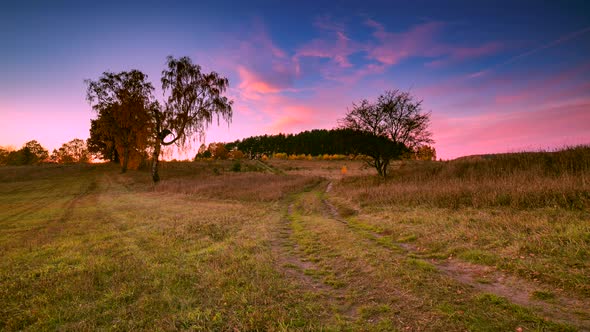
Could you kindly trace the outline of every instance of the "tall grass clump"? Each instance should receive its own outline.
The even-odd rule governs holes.
[[[520,208],[557,207],[571,209],[585,209],[590,207],[590,146],[586,145],[567,148],[557,151],[528,152],[464,157],[446,162],[431,162],[409,161],[400,162],[387,181],[382,181],[373,177],[360,177],[344,179],[335,190],[365,205],[393,204],[414,205],[423,205],[448,208],[502,206]]]

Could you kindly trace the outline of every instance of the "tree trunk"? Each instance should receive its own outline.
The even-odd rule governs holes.
[[[380,157],[375,157],[375,168],[377,169],[378,173],[379,176],[383,176],[382,163]]]
[[[385,161],[384,161],[382,165],[383,171],[382,170],[382,175],[384,179],[387,178],[387,169],[389,164],[389,160]]]
[[[127,145],[125,148],[124,146],[123,158],[122,173],[126,173],[129,159],[130,151],[130,149]]]
[[[152,156],[152,178],[154,183],[155,183],[159,182],[160,178],[158,172],[159,156],[161,147],[161,143],[158,139],[156,143],[155,142],[154,150]]]

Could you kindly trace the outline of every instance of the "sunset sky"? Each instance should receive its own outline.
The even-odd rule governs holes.
[[[372,100],[389,88],[407,90],[423,101],[424,109],[432,112],[432,129],[438,156],[446,160],[464,155],[552,148],[590,142],[590,1],[246,1],[112,1],[25,1],[3,1],[0,7],[0,146],[20,147],[33,138],[50,150],[74,138],[87,138],[91,118],[95,116],[85,98],[84,79],[96,79],[105,71],[142,70],[158,89],[156,96],[161,99],[160,76],[167,55],[190,57],[207,71],[214,70],[230,79],[228,95],[235,101],[232,125],[211,126],[206,142],[234,140],[260,134],[291,133],[318,128],[333,128],[353,103],[365,98]]]

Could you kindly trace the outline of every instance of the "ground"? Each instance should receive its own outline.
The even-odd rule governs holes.
[[[236,331],[267,330],[501,331],[532,330],[561,331],[590,329],[587,250],[588,213],[561,209],[510,210],[498,208],[458,209],[363,202],[356,176],[370,179],[373,171],[354,161],[271,161],[264,163],[243,161],[238,173],[233,162],[163,163],[161,184],[152,185],[147,172],[132,171],[122,175],[114,165],[0,167],[0,330],[223,330]],[[578,253],[560,252],[559,242],[565,249],[578,248]],[[518,244],[526,238],[530,244]]]

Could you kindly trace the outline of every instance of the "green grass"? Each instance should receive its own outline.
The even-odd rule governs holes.
[[[440,271],[437,263],[449,257],[481,265],[493,265],[518,278],[541,281],[545,288],[532,293],[530,298],[556,304],[564,293],[588,298],[588,212],[561,206],[518,210],[513,205],[451,208],[410,203],[406,201],[372,203],[365,200],[388,183],[356,188],[358,184],[368,185],[372,180],[356,177],[367,175],[360,162],[347,161],[348,175],[340,175],[341,161],[268,161],[275,171],[259,168],[255,164],[243,160],[238,173],[230,160],[193,162],[162,163],[162,182],[154,187],[146,171],[130,171],[124,175],[113,165],[0,167],[0,330],[238,330],[242,331],[327,330],[404,331],[408,330],[489,331],[522,329],[529,330],[568,331],[567,319],[547,320],[534,308],[516,305],[504,297],[470,287]],[[326,198],[336,207],[339,218],[325,205]],[[326,180],[333,181],[333,191],[325,194]]]
[[[23,178],[0,184],[0,234],[2,259],[0,265],[0,330],[171,329],[216,329],[263,330],[296,325],[309,328],[319,325],[314,304],[305,302],[299,295],[297,285],[283,278],[274,265],[274,259],[268,250],[272,226],[281,214],[273,203],[242,202],[224,199],[203,199],[197,196],[155,192],[151,190],[145,173],[118,174],[116,169],[107,165],[93,167],[73,166],[65,172],[61,169],[50,169],[38,177],[31,178],[27,168],[22,168]]]

